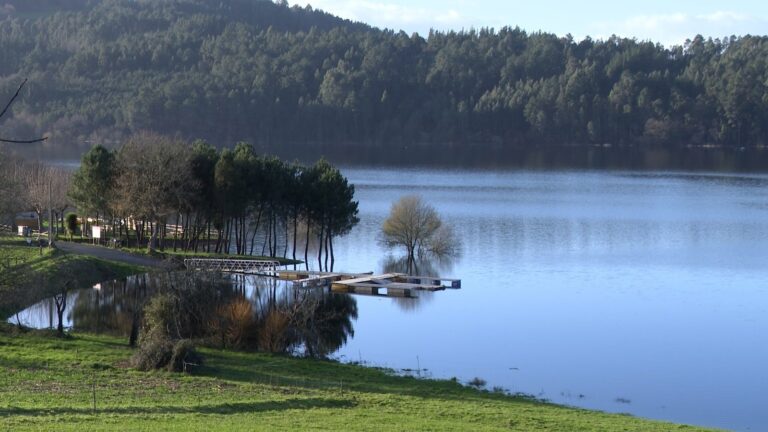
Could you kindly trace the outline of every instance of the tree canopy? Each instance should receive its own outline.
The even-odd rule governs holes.
[[[316,238],[318,267],[331,269],[334,263],[333,238],[347,234],[358,222],[358,203],[354,199],[354,188],[335,166],[323,159],[311,166],[285,162],[273,156],[257,155],[252,145],[241,142],[232,149],[217,150],[203,140],[190,144],[184,140],[142,131],[132,136],[114,152],[97,145],[83,156],[81,165],[74,174],[69,195],[83,215],[102,214],[107,225],[105,233],[127,244],[145,245],[150,249],[164,249],[167,241],[185,250],[252,255],[256,252],[286,258],[290,249],[294,260],[302,244],[307,265],[311,238]],[[304,244],[297,243],[301,235]]]

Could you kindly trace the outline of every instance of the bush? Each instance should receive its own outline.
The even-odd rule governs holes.
[[[166,293],[155,295],[145,309],[145,322],[138,349],[132,359],[132,365],[139,370],[146,371],[160,369],[166,369],[173,372],[187,372],[186,364],[202,365],[202,357],[196,352],[194,343],[188,339],[177,339],[179,333],[173,324],[176,313],[175,307],[177,303],[172,295]]]
[[[193,342],[187,338],[176,342],[173,348],[171,359],[167,366],[167,369],[172,372],[191,372],[189,365],[198,366],[203,364],[203,359],[196,350]]]
[[[222,349],[228,346],[240,349],[246,348],[256,331],[255,315],[252,303],[243,297],[238,297],[228,304],[222,305],[217,308],[214,318],[210,320],[209,324],[210,334],[218,338]]]
[[[280,353],[285,352],[290,344],[290,339],[288,336],[288,331],[290,324],[290,318],[285,312],[276,310],[270,311],[264,320],[262,327],[259,334],[259,348],[265,351],[275,353]]]
[[[174,353],[174,345],[170,338],[159,335],[151,338],[143,338],[141,343],[137,351],[132,358],[131,364],[140,371],[147,371],[164,368],[170,363]]]
[[[70,240],[72,240],[72,237],[76,234],[78,226],[78,219],[76,214],[72,213],[68,213],[65,218],[65,227]]]
[[[175,337],[180,338],[178,330],[175,325],[176,320],[174,318],[176,311],[176,298],[168,293],[161,293],[152,297],[144,309],[144,320],[143,331],[139,341],[140,345],[144,345],[146,341],[165,339],[170,340]]]
[[[468,384],[469,386],[474,387],[479,389],[486,386],[487,382],[483,379],[478,377],[476,377],[469,381]]]

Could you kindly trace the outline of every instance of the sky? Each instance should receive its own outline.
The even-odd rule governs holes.
[[[302,6],[310,4],[314,7],[344,18],[363,22],[377,27],[427,34],[430,29],[453,30],[488,27],[518,26],[527,31],[542,31],[563,36],[569,33],[579,41],[588,35],[594,39],[605,39],[613,35],[655,41],[668,46],[681,44],[699,34],[715,38],[733,35],[768,35],[768,3],[764,0],[697,1],[685,0],[646,0],[627,2],[601,0],[563,1],[541,0],[409,0],[305,0],[290,2]]]

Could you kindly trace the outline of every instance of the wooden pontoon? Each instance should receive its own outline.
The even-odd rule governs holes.
[[[387,296],[409,297],[416,291],[438,291],[448,289],[461,289],[461,283],[459,279],[442,278],[423,276],[412,276],[400,273],[392,273],[377,275],[370,273],[340,273],[297,271],[286,271],[278,270],[277,278],[294,282],[294,286],[301,288],[328,287],[331,291],[371,295],[382,295],[381,290],[385,290]]]

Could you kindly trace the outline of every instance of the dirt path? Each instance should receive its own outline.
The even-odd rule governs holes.
[[[163,267],[163,261],[161,260],[133,255],[116,249],[112,249],[100,246],[96,246],[63,241],[56,242],[56,247],[64,252],[92,256],[106,260],[119,262],[132,265],[136,265],[150,267]]]

